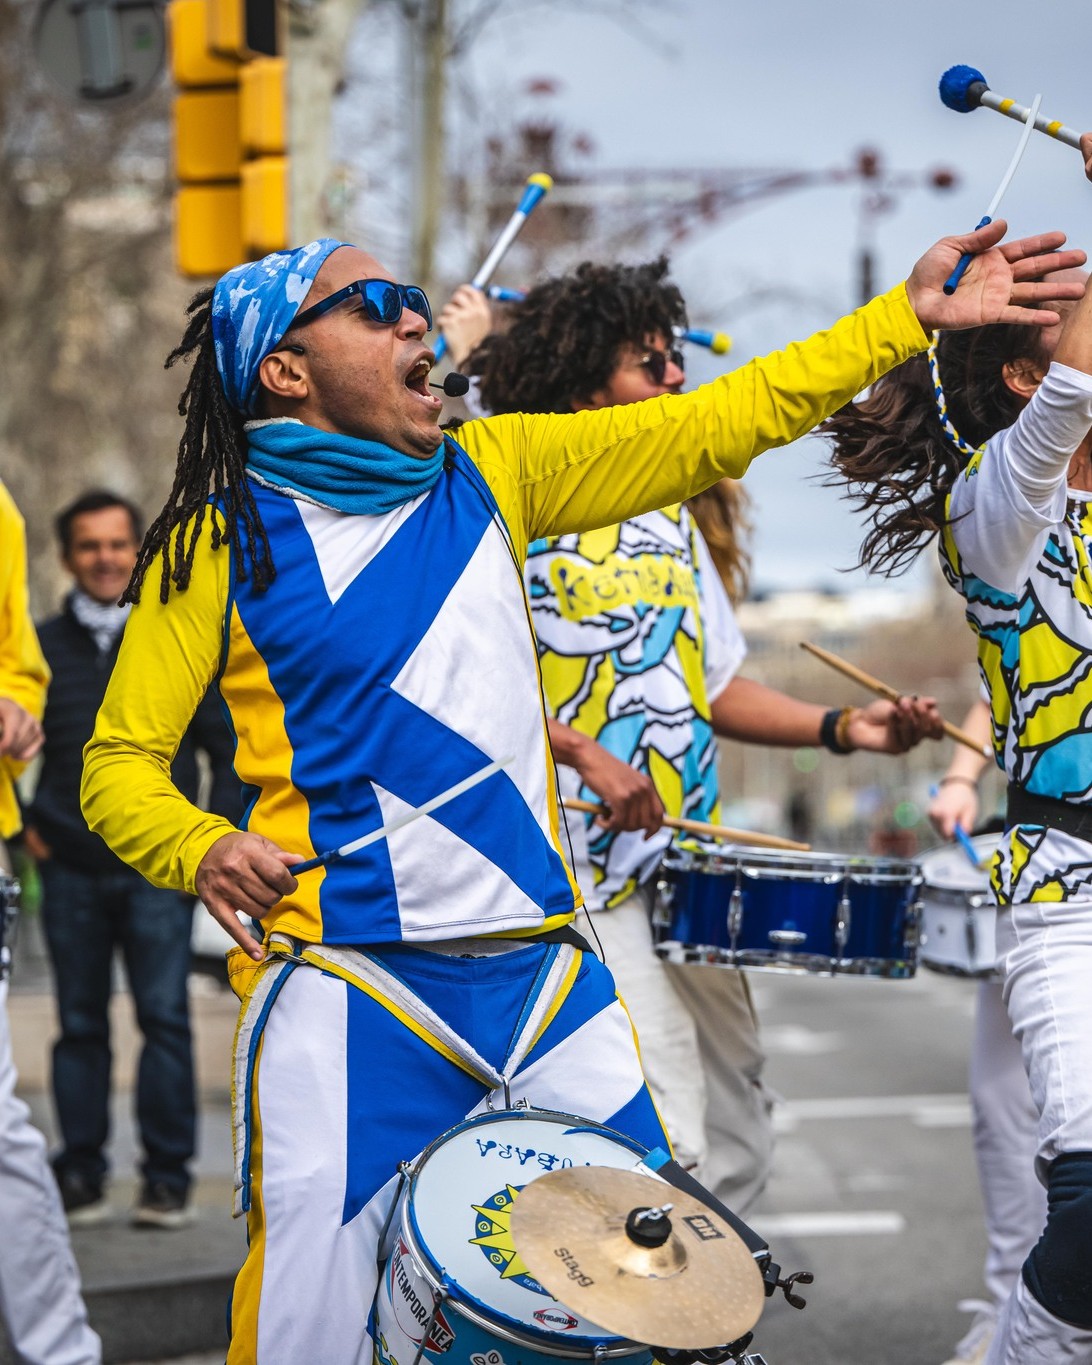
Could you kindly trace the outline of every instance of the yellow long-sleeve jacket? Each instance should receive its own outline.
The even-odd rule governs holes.
[[[50,672],[41,651],[29,611],[27,583],[25,527],[23,519],[7,489],[0,483],[0,695],[16,702],[37,719],[42,717]],[[0,837],[9,838],[21,828],[21,817],[13,786],[24,765],[5,755],[0,761]]]
[[[84,759],[83,806],[86,818],[120,856],[154,882],[194,891],[198,866],[230,824],[189,804],[169,781],[169,764],[202,693],[215,677],[236,739],[236,770],[249,798],[245,827],[305,856],[326,852],[397,818],[497,759],[507,767],[470,793],[342,862],[301,876],[298,890],[275,907],[264,923],[310,941],[357,943],[532,931],[570,915],[580,895],[565,865],[535,650],[520,570],[530,539],[593,529],[682,500],[724,476],[741,477],[755,454],[797,438],[891,367],[928,344],[901,286],[805,342],[744,366],[689,394],[571,415],[505,415],[467,423],[457,435],[466,456],[424,497],[382,517],[352,517],[255,488],[278,574],[265,595],[234,579],[229,551],[215,553],[203,531],[189,588],[162,605],[151,585],[129,619],[118,661]]]

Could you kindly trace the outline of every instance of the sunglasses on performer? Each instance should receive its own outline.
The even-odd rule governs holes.
[[[681,370],[685,370],[685,359],[682,350],[678,348],[671,348],[665,351],[651,348],[636,362],[639,367],[646,369],[650,380],[656,385],[664,385],[667,366],[669,362]]]
[[[296,315],[291,324],[292,328],[307,324],[354,295],[359,295],[366,315],[373,322],[384,325],[393,325],[398,323],[405,308],[422,317],[426,323],[426,330],[431,330],[433,325],[432,311],[425,292],[417,286],[400,284],[377,277],[355,281],[334,292],[320,302]]]

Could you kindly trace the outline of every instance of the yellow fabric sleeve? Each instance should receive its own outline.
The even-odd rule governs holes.
[[[15,702],[38,720],[42,718],[50,675],[30,616],[27,585],[25,523],[8,490],[0,483],[0,543],[4,551],[0,558],[0,695]],[[13,782],[25,765],[5,755],[0,761],[0,837],[9,838],[21,829],[21,817]]]
[[[185,593],[172,589],[167,606],[159,602],[160,560],[151,565],[140,600],[128,618],[119,655],[91,738],[85,747],[81,800],[86,823],[123,859],[153,883],[194,893],[196,869],[213,842],[235,828],[229,821],[199,809],[183,796],[171,781],[170,766],[200,700],[219,669],[229,585],[230,546],[211,550],[208,512],[195,553],[191,582]]]
[[[456,435],[488,481],[523,556],[528,540],[594,529],[681,501],[726,476],[740,478],[756,453],[786,444],[803,435],[888,370],[929,345],[901,285],[805,341],[753,361],[687,394],[666,396],[636,404],[565,415],[500,415],[466,423]]]

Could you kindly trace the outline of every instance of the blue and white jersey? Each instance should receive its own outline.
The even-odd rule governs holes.
[[[258,594],[248,580],[231,582],[221,691],[237,740],[236,769],[250,796],[244,826],[306,856],[337,848],[405,814],[496,760],[509,759],[508,767],[430,814],[337,863],[300,875],[298,890],[272,910],[264,925],[307,940],[346,944],[443,939],[465,934],[539,930],[548,919],[573,913],[575,890],[560,852],[556,802],[535,653],[522,582],[491,493],[462,453],[430,492],[382,516],[345,515],[255,484],[255,496],[278,570],[270,590]]]

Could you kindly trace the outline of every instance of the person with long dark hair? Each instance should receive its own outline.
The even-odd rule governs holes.
[[[647,1147],[665,1142],[614,981],[570,930],[579,895],[562,851],[554,775],[521,570],[529,539],[618,522],[742,473],[757,452],[792,439],[926,343],[922,329],[1037,317],[1025,305],[1073,291],[1023,280],[1084,256],[1056,254],[1061,233],[999,246],[1003,223],[935,246],[900,287],[819,336],[695,391],[616,411],[492,418],[464,426],[457,443],[438,429],[441,402],[430,392],[429,300],[360,249],[328,238],[233,269],[195,303],[181,353],[194,359],[174,487],[139,556],[128,597],[137,599],[85,759],[82,805],[90,826],[152,881],[196,893],[239,944],[230,968],[244,1003],[235,1045],[236,1212],[248,1214],[249,1250],[232,1299],[230,1362],[357,1361],[371,1357],[380,1242],[398,1189],[399,1167],[491,1096],[523,1096],[610,1125]],[[235,768],[248,798],[242,829],[193,807],[169,781],[168,763],[203,691],[215,678],[236,739]],[[977,252],[957,297],[941,291],[962,250]],[[266,943],[256,946],[235,912],[261,920]],[[367,834],[379,836],[349,856],[329,857]],[[417,1348],[387,1341],[403,1361]]]
[[[948,582],[964,597],[990,702],[994,752],[1009,781],[1006,829],[991,869],[991,885],[1000,909],[997,937],[1006,1008],[1021,1048],[1040,1122],[1036,1169],[1047,1190],[1048,1214],[1044,1233],[1029,1254],[1002,1312],[986,1358],[990,1365],[1045,1365],[1092,1360],[1092,998],[1092,761],[1086,719],[1092,699],[1092,293],[1087,291],[1060,328],[988,327],[936,335],[926,357],[915,357],[876,383],[867,398],[835,414],[823,428],[834,441],[834,466],[871,522],[861,550],[862,563],[889,573],[904,567],[936,536]],[[1082,142],[1092,179],[1091,134]]]

